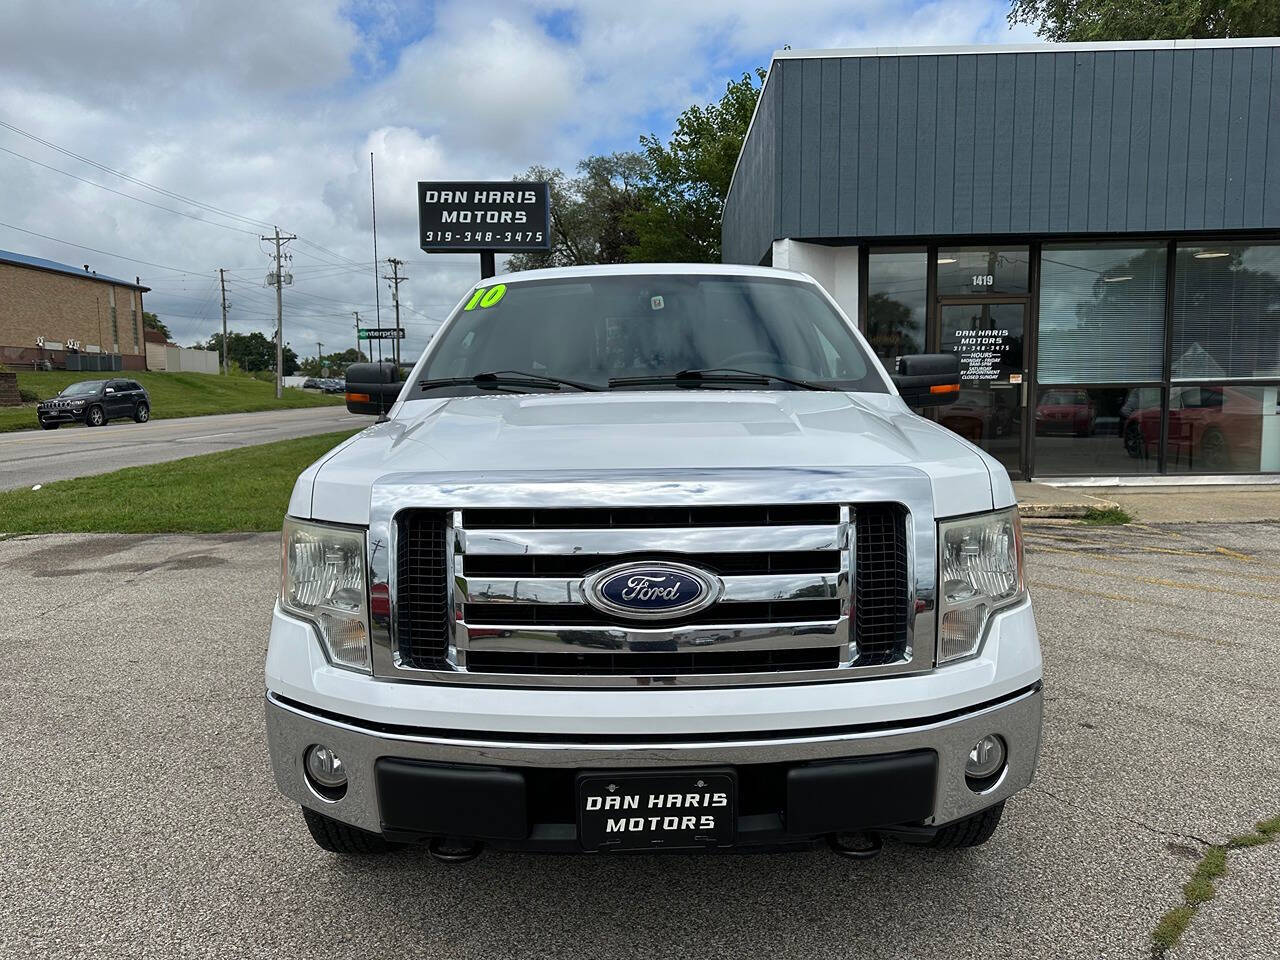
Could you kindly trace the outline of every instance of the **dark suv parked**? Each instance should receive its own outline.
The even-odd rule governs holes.
[[[142,424],[150,419],[150,398],[146,390],[136,381],[125,379],[79,381],[67,387],[54,398],[40,403],[37,408],[37,416],[42,429],[55,429],[64,423],[78,422],[90,426],[103,426],[111,419],[129,417]]]

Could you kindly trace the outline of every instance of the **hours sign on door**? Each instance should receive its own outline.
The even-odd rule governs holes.
[[[550,249],[549,186],[544,182],[418,182],[418,197],[421,248],[428,252],[456,252],[479,251],[513,252]]]
[[[1009,346],[1009,329],[989,329],[985,330],[964,330],[956,333],[956,346],[952,349],[960,354],[961,369],[960,374],[962,381],[994,381],[1000,379],[1002,359]]]

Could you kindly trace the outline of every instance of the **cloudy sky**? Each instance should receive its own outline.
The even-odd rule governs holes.
[[[262,283],[270,264],[259,235],[275,224],[301,238],[288,246],[295,283],[286,289],[286,338],[301,355],[354,345],[352,310],[373,321],[375,302],[369,195],[369,153],[376,154],[379,257],[400,257],[410,278],[401,288],[409,355],[416,352],[479,272],[476,256],[425,255],[416,246],[415,184],[420,179],[504,179],[534,163],[571,167],[585,154],[633,148],[643,133],[668,134],[681,108],[716,98],[728,80],[768,61],[774,49],[1013,42],[1034,39],[1026,28],[1008,29],[1003,0],[639,0],[444,0],[432,4],[405,0],[209,0],[106,2],[63,0],[8,0],[0,5],[0,247],[142,280],[155,291],[145,298],[183,344],[206,337],[220,326],[216,268],[228,267],[231,329],[269,333],[274,328],[274,292]],[[382,283],[382,322],[390,324],[390,296]]]

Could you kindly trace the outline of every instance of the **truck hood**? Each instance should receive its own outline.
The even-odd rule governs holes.
[[[942,516],[987,510],[1013,501],[1004,472],[979,450],[949,431],[910,412],[896,396],[802,391],[756,392],[709,390],[483,396],[409,401],[399,405],[392,420],[364,430],[308,469],[299,479],[290,504],[290,515],[352,524],[367,524],[373,488],[387,484],[428,485],[465,474],[469,483],[502,484],[518,473],[521,482],[567,475],[644,473],[647,480],[668,470],[674,476],[717,470],[815,468],[853,473],[868,468],[897,468],[902,475],[925,476],[933,482],[935,514]]]

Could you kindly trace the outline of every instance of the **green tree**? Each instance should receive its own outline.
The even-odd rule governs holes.
[[[155,313],[144,310],[142,314],[144,328],[157,331],[163,335],[167,341],[171,339],[171,334],[166,324],[158,318]]]
[[[551,196],[551,250],[514,254],[508,260],[508,268],[514,271],[560,266],[624,262],[634,237],[626,222],[629,214],[637,209],[642,200],[641,190],[647,171],[645,157],[633,151],[586,158],[577,165],[577,176],[571,178],[561,170],[534,165],[514,179],[521,181],[545,181],[549,183]]]
[[[914,317],[910,307],[889,297],[886,293],[878,292],[869,296],[867,305],[868,327],[867,337],[873,349],[878,356],[885,358],[916,354],[922,351],[922,345],[915,335],[923,332]]]
[[[678,117],[675,130],[667,144],[654,134],[641,138],[648,169],[641,205],[627,217],[636,238],[626,251],[631,261],[719,262],[721,223],[725,198],[766,71],[760,69],[729,83],[719,102],[690,106]]]
[[[1032,25],[1039,36],[1054,42],[1275,36],[1280,33],[1280,4],[1275,0],[1013,0],[1009,22]]]
[[[361,352],[357,352],[356,348],[348,348],[344,351],[333,352],[319,358],[310,356],[299,358],[299,372],[307,376],[320,377],[325,375],[323,371],[327,368],[330,376],[341,376],[345,371],[348,365],[355,362],[367,362],[368,358]]]
[[[227,337],[227,357],[247,373],[275,370],[275,341],[260,332],[256,331],[248,334],[231,332]],[[299,364],[296,352],[286,345],[282,350],[283,364],[283,376],[293,375]],[[219,332],[214,334],[206,344],[196,344],[205,349],[221,352],[223,334]]]

